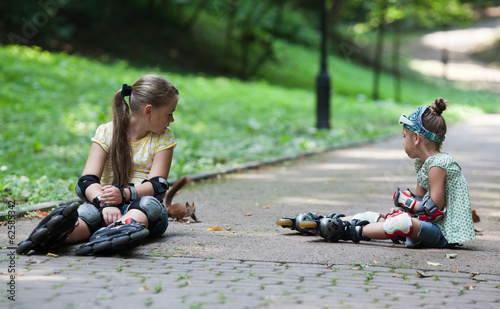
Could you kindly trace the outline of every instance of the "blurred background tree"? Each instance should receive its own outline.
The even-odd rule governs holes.
[[[274,61],[274,42],[279,39],[311,46],[319,44],[318,34],[310,30],[319,28],[317,1],[303,0],[128,0],[121,1],[73,0],[9,1],[0,0],[0,44],[13,44],[37,45],[52,51],[63,51],[96,57],[104,61],[113,57],[124,58],[137,65],[149,65],[174,67],[178,71],[203,72],[230,75],[245,79],[254,76],[265,62]],[[391,29],[397,38],[406,30],[461,25],[471,22],[473,9],[494,5],[496,1],[466,0],[452,0],[448,1],[432,0],[413,1],[379,0],[373,1],[351,0],[331,0],[327,3],[329,10],[329,27],[331,50],[340,54],[348,52],[351,60],[372,65],[374,69],[374,80],[373,99],[378,97],[378,78],[380,71],[384,69],[381,50],[386,32]],[[358,35],[376,30],[378,34],[372,50],[364,48],[362,52],[352,52],[360,47],[352,40],[353,32],[346,30],[351,29]],[[395,76],[399,76],[398,61],[398,40],[395,40],[392,70]]]

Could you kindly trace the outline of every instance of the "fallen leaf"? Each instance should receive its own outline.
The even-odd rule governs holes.
[[[212,226],[208,228],[207,227],[207,231],[222,231],[225,230],[216,226]]]
[[[35,215],[38,218],[43,218],[47,216],[48,216],[49,212],[39,211],[41,210],[36,210]]]
[[[143,285],[140,289],[141,291],[148,290],[149,290],[149,287],[147,285]]]
[[[266,209],[270,209],[272,207],[270,206],[265,206],[262,208]]]
[[[172,256],[174,257],[183,257],[183,254],[179,253],[177,253]]]
[[[478,272],[470,272],[470,276],[473,277],[481,274]]]
[[[251,216],[254,214],[250,213],[245,213],[244,216]]]
[[[446,258],[451,259],[453,259],[457,257],[457,254],[446,254]]]
[[[29,259],[28,260],[27,258],[26,263],[31,264],[38,264],[46,262],[44,261],[32,258]]]
[[[473,277],[470,279],[480,282],[485,282],[489,280],[483,278],[477,277]]]
[[[50,213],[46,212],[45,212],[38,210],[27,213],[27,214],[24,215],[24,218],[31,219],[36,217],[37,218],[43,218],[45,217]]]
[[[59,257],[59,255],[52,253],[48,252],[50,253],[47,253],[47,256],[57,258]]]
[[[427,264],[433,266],[440,266],[443,264],[436,262],[431,262],[427,261]]]
[[[465,288],[469,290],[472,290],[477,286],[473,285],[471,286],[462,286]]]
[[[416,277],[423,278],[431,277],[434,275],[426,273],[421,271],[417,271]]]

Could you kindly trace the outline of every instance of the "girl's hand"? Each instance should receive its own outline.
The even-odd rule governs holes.
[[[120,208],[116,207],[105,207],[102,211],[102,215],[106,225],[109,225],[114,222],[120,219],[122,216]]]
[[[404,210],[400,208],[391,208],[389,212],[390,216],[391,215],[395,213],[403,212]]]
[[[102,194],[100,195],[100,199],[101,205],[118,205],[122,203],[122,196],[120,191],[119,188],[111,186],[112,185],[107,185],[103,187],[102,188]]]

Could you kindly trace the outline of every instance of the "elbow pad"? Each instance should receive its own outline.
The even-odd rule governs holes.
[[[420,203],[417,208],[417,212],[419,220],[424,221],[433,221],[443,216],[446,212],[446,206],[444,206],[442,212],[432,200],[429,193],[429,195],[425,196]]]
[[[154,191],[154,197],[160,201],[162,201],[164,198],[169,187],[169,185],[167,179],[163,177],[153,177],[153,178],[143,181],[143,183],[148,182],[152,184]]]
[[[85,192],[88,187],[93,184],[96,183],[100,184],[99,178],[95,175],[85,175],[81,177],[80,178],[75,186],[75,190],[78,196],[79,197],[83,200],[89,203],[91,203],[86,196]]]

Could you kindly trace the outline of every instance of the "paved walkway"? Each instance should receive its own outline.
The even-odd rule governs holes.
[[[30,258],[22,257],[17,262],[19,275],[16,279],[17,292],[15,302],[3,300],[3,308],[197,308],[370,308],[407,307],[443,308],[447,306],[455,308],[500,308],[499,296],[500,276],[483,275],[472,277],[466,272],[455,273],[435,271],[422,274],[426,278],[418,277],[415,269],[360,265],[328,265],[184,258],[131,258],[127,259],[98,257],[80,258],[69,256],[54,258],[36,256]]]
[[[335,151],[276,166],[229,175],[220,179],[191,185],[175,198],[176,202],[195,201],[199,223],[185,224],[172,222],[164,236],[147,242],[134,250],[118,257],[78,257],[73,255],[74,246],[63,247],[52,256],[36,254],[11,259],[10,249],[0,250],[1,308],[166,308],[384,308],[397,306],[439,308],[449,305],[460,308],[500,308],[500,175],[500,115],[485,115],[450,127],[444,148],[460,162],[470,187],[471,199],[482,220],[476,226],[483,234],[460,249],[446,250],[412,250],[388,241],[326,243],[317,237],[305,237],[277,226],[273,223],[279,217],[311,210],[322,214],[331,212],[351,214],[366,210],[384,211],[391,207],[391,197],[396,186],[413,187],[412,162],[404,153],[400,136],[361,147]],[[37,220],[20,219],[11,225],[16,228],[14,244],[27,237]],[[9,225],[0,227],[0,241],[3,246],[9,247]],[[220,227],[223,231],[207,231],[210,226]],[[454,259],[447,258],[445,254],[457,254]]]

